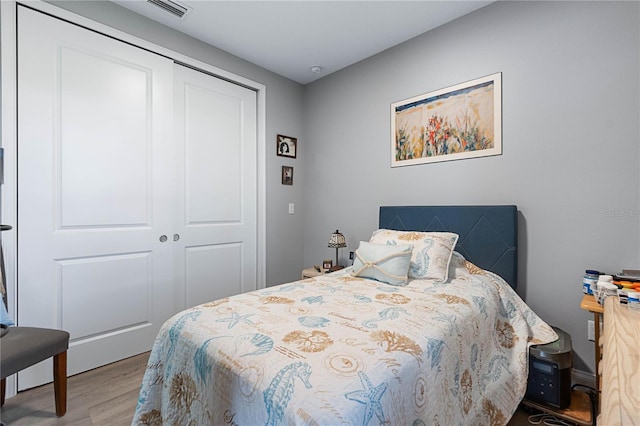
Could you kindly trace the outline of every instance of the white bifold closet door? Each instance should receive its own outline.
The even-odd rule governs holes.
[[[150,350],[161,324],[174,313],[189,306],[256,288],[256,94],[251,90],[175,64],[172,60],[20,6],[18,10],[18,325],[62,328],[72,334],[67,364],[70,375]],[[50,363],[43,362],[18,374],[19,391],[52,380]]]
[[[175,65],[175,166],[176,170],[174,244],[176,264],[175,297],[179,307],[184,308],[257,288],[257,191],[256,92],[183,66]]]

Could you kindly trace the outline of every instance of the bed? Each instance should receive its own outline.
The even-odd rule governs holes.
[[[402,425],[507,424],[526,390],[528,345],[552,342],[558,336],[517,295],[517,208],[513,206],[381,206],[378,227],[369,240],[361,242],[353,266],[337,272],[214,301],[180,312],[164,324],[155,341],[144,376],[132,424],[211,425]]]

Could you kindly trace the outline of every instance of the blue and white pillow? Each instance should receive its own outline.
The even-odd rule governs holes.
[[[411,244],[413,247],[409,272],[409,277],[413,278],[434,280],[438,282],[446,282],[448,278],[448,270],[452,254],[459,237],[457,234],[446,232],[428,232],[400,231],[384,229],[377,229],[373,234],[369,242],[378,244],[399,245]]]
[[[372,279],[396,286],[405,286],[408,282],[408,274],[413,246],[411,245],[397,245],[377,244],[365,242],[360,242],[359,248],[355,251],[355,258],[350,275]]]

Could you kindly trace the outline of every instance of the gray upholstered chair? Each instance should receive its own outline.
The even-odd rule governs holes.
[[[62,330],[31,327],[8,327],[2,323],[2,331],[0,339],[0,405],[4,405],[5,400],[6,382],[7,377],[44,360],[53,357],[53,377],[56,415],[60,417],[66,413],[67,377],[67,351],[69,343],[69,333]],[[2,253],[0,247],[0,284],[4,283],[4,265],[2,259]],[[4,293],[1,302],[2,308],[6,308],[6,292],[2,291],[4,286],[0,285],[0,292]]]
[[[3,405],[5,400],[6,378],[7,377],[46,359],[53,357],[53,376],[56,416],[63,416],[66,412],[67,376],[67,352],[69,340],[69,333],[61,330],[30,327],[9,327],[3,330],[4,335],[0,339],[0,375],[1,379],[0,390],[0,405]]]

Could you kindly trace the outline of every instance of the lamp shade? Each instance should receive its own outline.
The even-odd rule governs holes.
[[[337,230],[335,232],[331,234],[330,239],[328,245],[328,247],[333,248],[341,248],[346,247],[346,241],[344,235]]]

